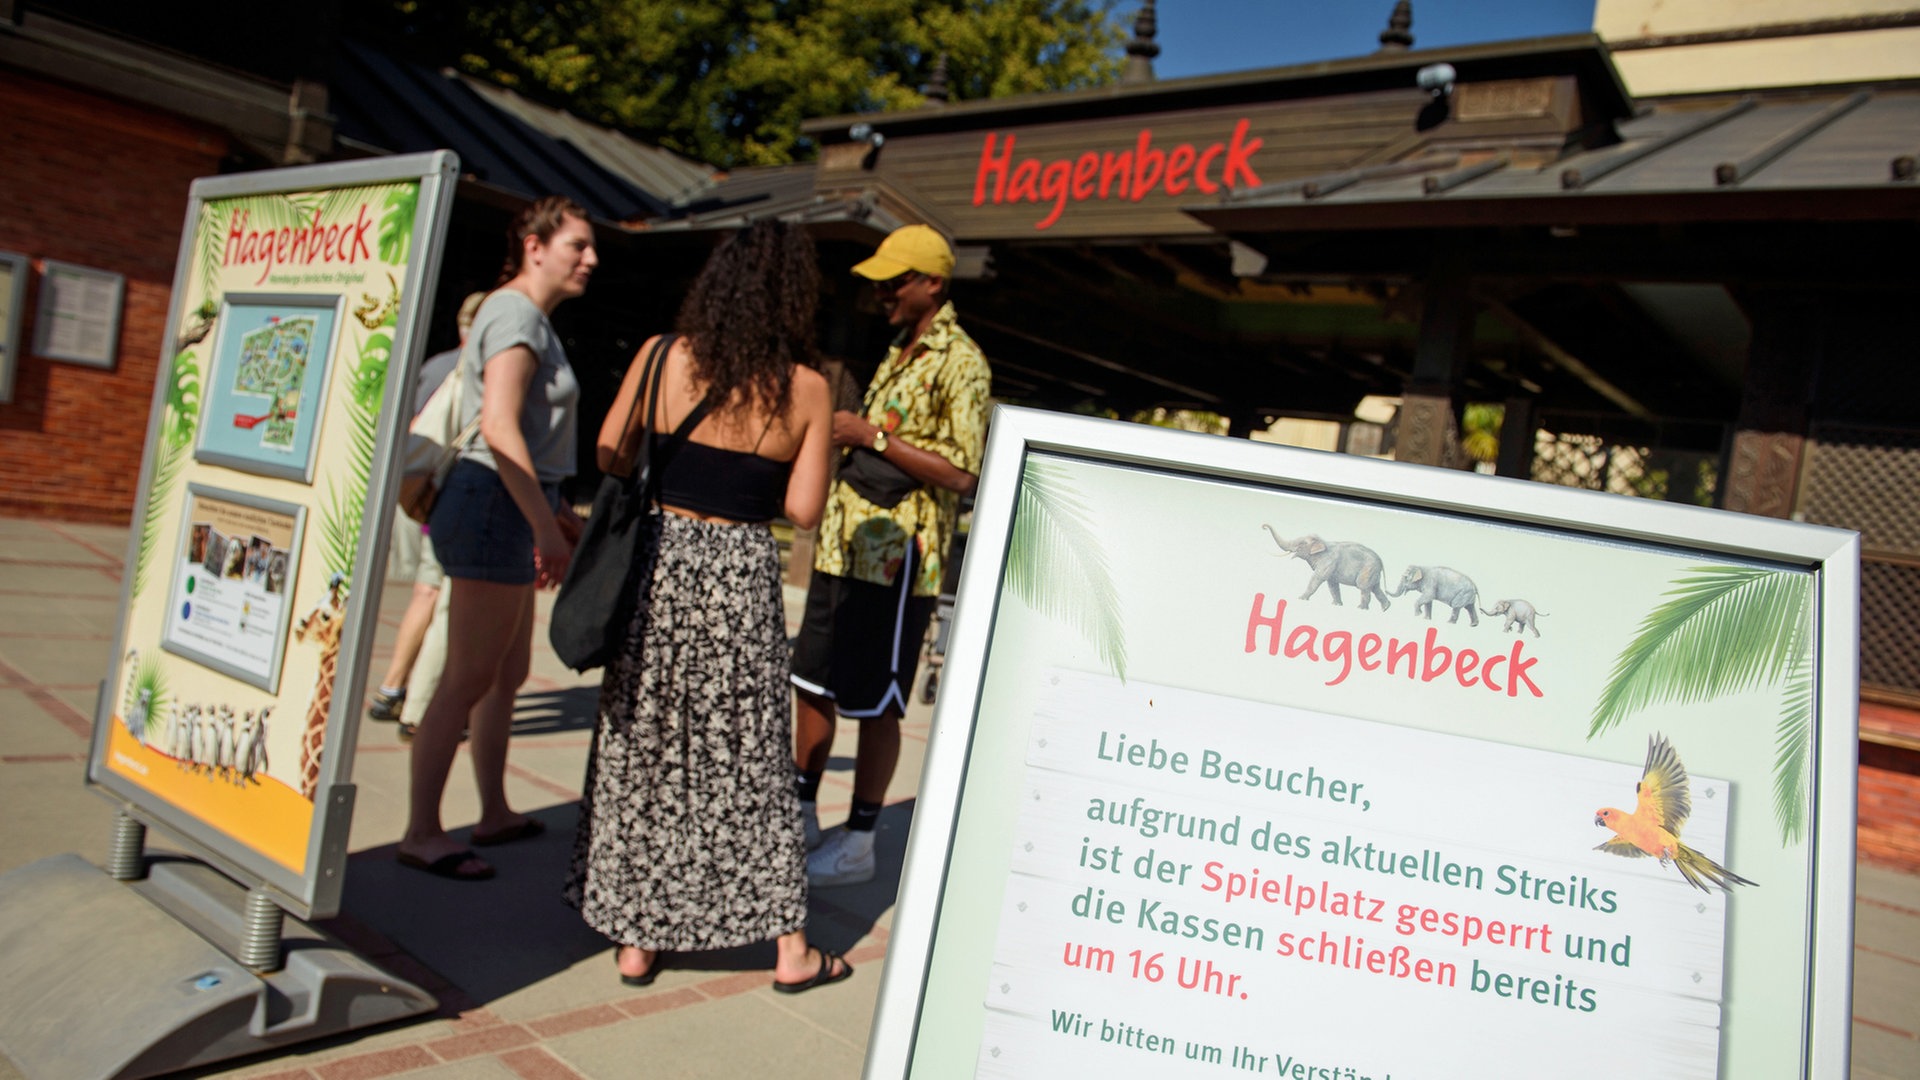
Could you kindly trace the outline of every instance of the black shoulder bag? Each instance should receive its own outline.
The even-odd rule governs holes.
[[[557,656],[573,670],[582,671],[605,665],[618,654],[651,573],[648,538],[657,513],[652,507],[659,468],[712,407],[711,399],[703,400],[657,452],[652,447],[651,420],[657,409],[664,359],[675,335],[663,335],[647,358],[612,467],[603,478],[552,611],[548,637]]]

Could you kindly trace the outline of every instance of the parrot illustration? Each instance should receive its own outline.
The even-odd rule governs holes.
[[[1658,856],[1662,866],[1673,865],[1690,885],[1710,893],[1707,881],[1729,892],[1731,883],[1755,885],[1682,843],[1678,836],[1691,811],[1689,774],[1665,736],[1651,735],[1642,779],[1636,785],[1637,804],[1631,815],[1611,806],[1595,812],[1594,825],[1606,827],[1617,834],[1594,849],[1628,857]]]

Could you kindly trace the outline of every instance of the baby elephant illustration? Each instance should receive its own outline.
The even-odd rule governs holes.
[[[1531,630],[1535,637],[1541,637],[1535,622],[1537,617],[1545,617],[1547,613],[1540,612],[1528,601],[1518,599],[1498,601],[1492,609],[1483,611],[1489,616],[1505,616],[1502,633],[1519,628],[1523,631]]]
[[[1311,534],[1292,540],[1283,539],[1268,525],[1263,525],[1281,549],[1308,563],[1313,569],[1308,588],[1300,599],[1309,599],[1322,584],[1326,585],[1336,606],[1341,606],[1340,585],[1346,585],[1360,590],[1360,609],[1367,610],[1372,599],[1379,598],[1381,610],[1386,611],[1391,606],[1381,586],[1384,574],[1383,562],[1376,552],[1362,544],[1340,541],[1329,542]]]
[[[1477,587],[1469,577],[1455,569],[1439,566],[1416,566],[1407,567],[1398,587],[1389,594],[1397,597],[1410,590],[1418,592],[1415,613],[1431,619],[1433,604],[1437,600],[1448,605],[1453,610],[1449,622],[1454,624],[1463,609],[1468,613],[1473,626],[1479,625],[1475,605],[1478,599]]]

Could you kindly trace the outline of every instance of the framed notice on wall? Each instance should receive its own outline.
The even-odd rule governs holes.
[[[18,363],[26,285],[31,264],[25,256],[15,253],[0,251],[0,403],[12,402],[13,386]]]
[[[44,265],[39,301],[34,352],[49,359],[109,369],[115,365],[125,282],[124,275],[47,259]]]
[[[1474,1076],[1795,1077],[1842,1074],[1847,1066],[1857,712],[1858,536],[1836,530],[1542,485],[1023,410],[996,412],[869,1057],[867,1076],[1414,1076],[1458,1073],[1436,1063],[1469,1061]]]

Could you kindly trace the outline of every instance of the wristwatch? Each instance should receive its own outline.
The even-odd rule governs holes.
[[[871,444],[871,448],[875,453],[884,455],[888,445],[888,435],[884,429],[876,429]]]

